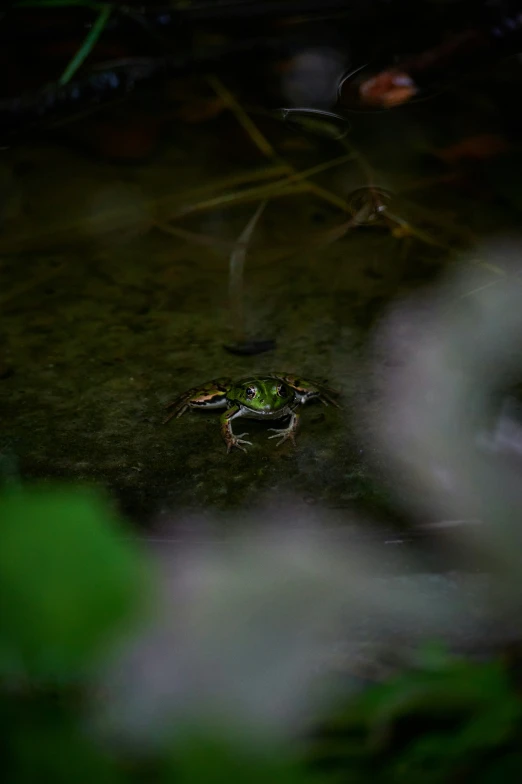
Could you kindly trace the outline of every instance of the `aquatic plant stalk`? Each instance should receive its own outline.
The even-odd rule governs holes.
[[[63,86],[69,82],[91,52],[108,22],[112,11],[112,6],[107,4],[102,7],[91,29],[85,39],[83,43],[69,63],[59,80],[59,84]]]
[[[247,249],[258,221],[267,203],[263,200],[237,240],[236,246],[230,256],[229,277],[229,295],[235,335],[236,335],[238,342],[243,342],[245,338],[244,307],[244,269]]]

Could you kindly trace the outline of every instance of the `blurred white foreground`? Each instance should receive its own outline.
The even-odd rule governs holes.
[[[316,509],[314,515],[296,506],[244,514],[244,535],[217,544],[182,542],[158,549],[160,599],[151,626],[126,644],[102,677],[106,702],[97,725],[110,736],[127,743],[154,745],[189,722],[211,722],[224,730],[278,741],[296,735],[329,698],[330,681],[324,678],[324,664],[341,643],[354,650],[361,640],[379,650],[388,644],[412,646],[437,637],[450,643],[483,641],[495,620],[504,619],[501,635],[517,629],[510,619],[518,612],[520,591],[521,430],[500,409],[491,408],[493,391],[502,394],[502,383],[515,380],[522,357],[522,291],[517,269],[505,265],[506,275],[463,274],[430,295],[395,307],[376,338],[376,363],[384,356],[400,360],[386,376],[376,409],[366,411],[381,455],[384,451],[394,482],[418,513],[440,511],[440,521],[475,520],[481,525],[448,525],[455,549],[452,564],[462,559],[463,568],[449,575],[429,574],[402,552],[383,570],[381,552],[370,544],[342,543],[329,525],[329,513]],[[477,574],[469,574],[469,561],[477,563]]]

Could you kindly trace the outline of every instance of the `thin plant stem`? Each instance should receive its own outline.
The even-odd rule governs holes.
[[[236,246],[230,256],[229,269],[229,294],[234,330],[238,342],[245,342],[244,301],[244,270],[247,250],[254,231],[260,217],[266,206],[267,202],[263,201],[259,205],[256,211],[237,240]]]
[[[219,78],[213,75],[208,75],[207,80],[212,88],[225,105],[231,110],[242,127],[255,145],[264,156],[272,160],[278,157],[276,152],[272,146],[253,121],[241,106],[230,91],[226,87]]]
[[[59,80],[59,84],[63,86],[69,82],[91,52],[107,24],[112,11],[112,6],[108,4],[102,7],[93,25],[81,46],[66,67]]]

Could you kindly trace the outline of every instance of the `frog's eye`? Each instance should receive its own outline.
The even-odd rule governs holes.
[[[252,386],[251,386],[246,389],[246,397],[248,400],[252,400],[256,395],[256,388]]]
[[[276,389],[277,393],[280,397],[286,397],[286,392],[285,388],[283,384],[279,384]]]

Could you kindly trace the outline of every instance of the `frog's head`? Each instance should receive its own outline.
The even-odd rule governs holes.
[[[272,379],[253,378],[241,380],[230,391],[228,397],[238,403],[243,407],[257,413],[262,416],[272,414],[283,409],[294,400],[295,394],[292,388],[279,379]]]

